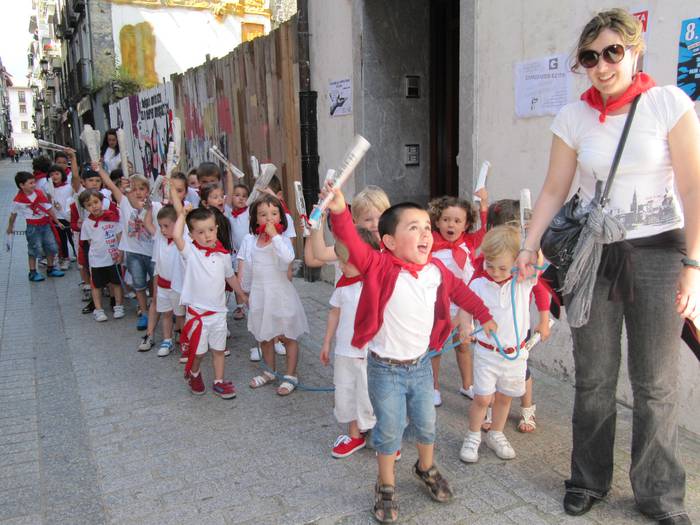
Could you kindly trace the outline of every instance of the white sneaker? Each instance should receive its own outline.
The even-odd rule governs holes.
[[[286,349],[282,343],[278,341],[274,345],[274,349],[277,355],[286,356]]]
[[[64,259],[59,262],[59,269],[63,271],[68,270],[70,267],[70,260],[66,259]]]
[[[474,432],[468,431],[467,436],[464,440],[459,456],[461,461],[468,463],[477,463],[479,456],[478,451],[481,441],[481,432]]]
[[[224,355],[225,357],[229,357],[231,354],[230,350],[226,349],[224,351]]]
[[[171,339],[167,339],[162,341],[158,350],[157,355],[160,357],[164,357],[168,356],[171,352],[173,348],[173,343]]]
[[[114,319],[119,319],[124,317],[125,315],[124,306],[122,305],[115,305],[113,308],[113,315]]]
[[[250,361],[257,362],[261,360],[261,353],[260,349],[257,346],[250,349]]]
[[[434,389],[434,406],[439,408],[442,404],[442,400],[440,390],[436,389]]]
[[[226,338],[229,339],[231,337],[231,333],[229,329],[227,327],[227,334]]]
[[[135,292],[131,291],[128,292],[124,294],[125,298],[130,299],[135,299],[136,297],[136,296]]]
[[[108,318],[103,309],[95,309],[93,312],[93,316],[95,321],[99,322],[103,322],[108,320]]]
[[[80,287],[83,292],[86,291],[90,292],[91,290],[91,285],[88,283],[82,283],[81,282]]]
[[[149,351],[152,347],[154,343],[154,342],[153,338],[148,335],[144,335],[142,338],[140,343],[138,347],[138,351],[140,352],[144,352]]]
[[[487,446],[494,451],[499,458],[504,459],[512,459],[516,457],[516,453],[505,436],[503,432],[490,430],[486,435],[485,441]]]
[[[462,388],[464,387],[460,387],[459,392],[462,395],[470,399],[472,401],[474,397],[473,386],[471,386],[467,389]]]

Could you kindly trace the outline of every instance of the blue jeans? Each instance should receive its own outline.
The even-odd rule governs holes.
[[[371,435],[373,446],[378,453],[388,455],[400,450],[404,431],[408,425],[409,431],[408,436],[419,444],[432,445],[435,440],[436,414],[433,397],[433,378],[431,360],[425,356],[415,365],[404,366],[387,364],[377,360],[370,353],[368,359],[368,391],[377,421]]]
[[[601,276],[597,278],[589,322],[584,327],[572,329],[575,367],[575,399],[572,422],[573,428],[573,443],[570,479],[565,482],[567,491],[587,494],[601,499],[610,489],[613,472],[613,451],[615,435],[617,381],[621,360],[621,336],[624,318],[628,339],[628,369],[634,397],[630,479],[637,505],[641,512],[656,520],[684,514],[685,472],[677,455],[678,361],[682,321],[676,312],[675,304],[676,284],[681,266],[681,254],[677,251],[655,248],[636,248],[632,256],[634,275],[634,302],[612,302],[607,299],[610,282]]]
[[[130,252],[126,252],[126,265],[128,270],[131,275],[133,282],[133,289],[136,291],[146,290],[148,285],[148,281],[153,279],[154,273],[154,264],[150,256]]]
[[[28,245],[28,256],[34,258],[38,258],[42,256],[55,256],[58,252],[58,248],[55,237],[50,225],[39,225],[41,226],[27,224],[25,233]]]

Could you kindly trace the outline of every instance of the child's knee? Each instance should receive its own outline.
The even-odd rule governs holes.
[[[481,408],[485,408],[488,407],[491,402],[493,396],[491,395],[487,396],[481,395],[475,395],[473,401],[474,404]]]

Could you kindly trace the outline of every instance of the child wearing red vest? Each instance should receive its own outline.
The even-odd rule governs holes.
[[[65,274],[53,265],[58,252],[58,245],[56,239],[56,232],[58,228],[63,228],[56,215],[51,202],[41,190],[36,189],[37,182],[33,174],[26,172],[18,172],[15,177],[15,182],[18,188],[18,192],[14,199],[7,229],[7,235],[13,235],[15,218],[19,215],[26,219],[26,230],[25,234],[28,245],[28,252],[29,280],[35,282],[42,281],[46,278],[36,270],[36,260],[43,255],[47,257],[47,275],[51,277],[60,277]]]
[[[349,248],[349,261],[363,274],[363,286],[356,315],[352,345],[359,349],[368,344],[368,390],[377,421],[372,433],[372,444],[377,452],[379,476],[375,488],[374,518],[382,522],[395,522],[398,518],[398,506],[396,502],[394,468],[395,454],[401,447],[402,436],[407,425],[417,444],[419,458],[412,470],[428,489],[431,497],[438,502],[447,502],[453,498],[452,490],[433,462],[436,418],[433,396],[432,371],[427,349],[440,349],[451,331],[450,300],[474,316],[489,334],[497,327],[484,303],[459,280],[439,261],[430,257],[433,240],[430,217],[424,209],[414,203],[403,203],[390,207],[381,216],[378,230],[385,248],[381,253],[373,250],[358,236],[341,190],[334,190],[327,182],[322,193],[322,197],[333,191],[334,197],[329,205],[334,235]]]

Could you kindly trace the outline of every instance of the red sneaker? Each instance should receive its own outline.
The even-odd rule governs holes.
[[[188,382],[190,389],[192,394],[197,395],[201,395],[205,393],[205,386],[202,377],[201,373],[195,377],[190,372],[190,376]]]
[[[395,461],[397,461],[401,460],[402,454],[400,448],[396,453]]]
[[[228,399],[236,397],[236,391],[234,386],[232,382],[223,381],[223,382],[214,383],[212,389],[213,393],[224,399]]]
[[[189,355],[188,351],[190,346],[186,343],[181,343],[181,355],[179,359],[180,364],[181,363],[187,363]]]
[[[341,435],[336,440],[332,449],[332,456],[335,458],[344,458],[365,447],[366,445],[366,440],[364,437],[352,438],[346,435]]]

